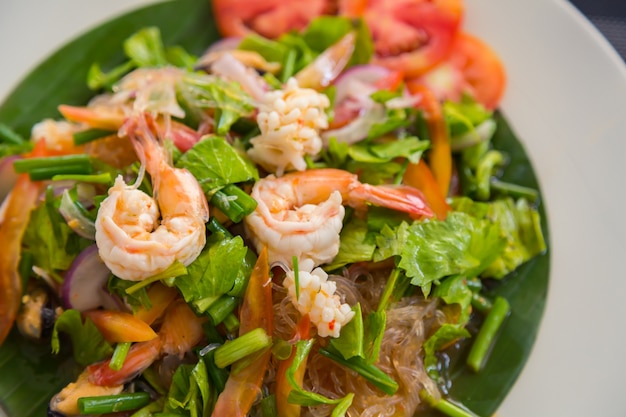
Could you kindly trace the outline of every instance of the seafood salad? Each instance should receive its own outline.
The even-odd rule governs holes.
[[[21,338],[51,345],[51,357],[72,356],[72,379],[48,401],[48,415],[209,416],[414,416],[434,408],[449,416],[475,415],[449,394],[449,357],[460,354],[472,372],[480,372],[511,308],[506,298],[489,293],[523,264],[546,252],[536,190],[500,178],[510,159],[492,140],[503,121],[497,110],[507,82],[503,63],[484,41],[464,31],[462,0],[248,2],[240,0],[213,0],[212,9],[222,38],[199,53],[163,42],[159,27],[148,26],[130,35],[122,45],[126,61],[109,69],[94,62],[85,78],[93,94],[87,103],[57,103],[60,117],[41,120],[24,139],[7,125],[0,124],[1,170],[11,188],[3,191],[0,224],[0,345],[15,327]]]

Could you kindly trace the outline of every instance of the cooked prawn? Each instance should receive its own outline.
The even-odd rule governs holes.
[[[389,208],[418,216],[432,217],[433,213],[426,204],[421,192],[411,187],[405,186],[371,185],[360,182],[355,174],[338,169],[316,169],[290,173],[279,178],[270,175],[258,181],[253,187],[251,195],[258,203],[256,210],[245,219],[245,223],[252,240],[258,251],[264,246],[268,247],[270,264],[279,261],[291,267],[293,255],[299,258],[301,269],[310,271],[315,266],[330,262],[338,252],[339,244],[339,237],[345,212],[343,203],[364,211],[368,203]]]
[[[141,117],[128,120],[123,129],[133,143],[138,157],[151,177],[156,200],[134,186],[127,185],[121,176],[117,178],[107,197],[100,206],[95,224],[96,230],[96,240],[102,260],[115,275],[123,279],[137,281],[154,275],[165,270],[176,260],[188,266],[198,255],[206,243],[205,224],[208,219],[208,206],[205,195],[194,176],[186,170],[172,167],[168,161],[166,152],[153,135],[153,120]]]

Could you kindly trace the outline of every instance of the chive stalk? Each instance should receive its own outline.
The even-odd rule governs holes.
[[[233,333],[238,329],[240,325],[240,321],[239,320],[234,313],[230,313],[222,322],[226,328],[226,329],[229,333]]]
[[[25,142],[24,138],[7,125],[3,123],[0,123],[0,143],[7,143],[17,145],[19,145]]]
[[[436,399],[425,390],[421,390],[419,394],[420,398],[428,404],[433,408],[445,415],[451,417],[476,417],[476,415],[469,411],[443,398],[438,400]]]
[[[207,223],[207,228],[213,233],[220,233],[224,235],[224,236],[228,238],[232,238],[233,236],[227,228],[222,224],[213,216],[212,216]]]
[[[233,184],[230,184],[214,193],[210,201],[215,206],[233,221],[237,223],[241,221],[243,217],[253,212],[257,204],[255,200],[237,186]]]
[[[296,300],[300,300],[300,288],[299,271],[298,260],[297,256],[293,256],[292,260],[294,276],[295,292],[296,296]]]
[[[375,365],[367,363],[365,359],[357,356],[351,358],[347,360],[330,346],[327,348],[320,348],[319,353],[343,366],[356,372],[382,391],[389,395],[393,395],[399,388],[398,383],[377,367]]]
[[[483,314],[488,314],[494,304],[486,297],[478,293],[473,293],[471,303],[473,308]]]
[[[295,49],[290,49],[287,54],[285,60],[283,67],[283,70],[281,75],[281,79],[282,83],[286,83],[289,79],[289,78],[293,76],[295,69],[296,58],[297,58]]]
[[[109,364],[109,368],[113,370],[118,371],[122,368],[126,358],[131,346],[131,342],[121,342],[123,343],[118,343],[115,347],[112,357]]]
[[[80,174],[56,174],[50,178],[54,181],[63,181],[68,180],[80,182],[99,184],[107,184],[111,183],[112,179],[110,173],[106,172],[106,173],[88,175]]]
[[[75,155],[67,155],[51,157],[36,157],[24,159],[21,159],[14,161],[14,168],[17,173],[26,173],[34,170],[46,168],[57,168],[65,166],[72,166],[74,165],[84,167],[91,167],[91,162],[89,156],[85,154],[77,154]]]
[[[502,324],[510,311],[510,306],[507,300],[503,297],[497,296],[494,301],[491,309],[487,315],[484,322],[479,331],[468,355],[466,363],[474,372],[479,372],[483,366],[489,351]]]
[[[256,328],[217,348],[215,352],[215,364],[220,368],[224,368],[252,354],[268,347],[272,344],[272,339],[267,334],[263,328]]]
[[[150,403],[150,395],[146,392],[137,392],[133,393],[125,393],[114,395],[87,397],[82,397],[77,400],[79,410],[81,414],[105,414],[133,410],[146,406]]]
[[[73,134],[73,141],[75,145],[82,145],[117,133],[111,130],[94,128],[92,129],[88,129],[83,131],[77,132]]]
[[[207,312],[212,319],[214,324],[217,325],[221,323],[225,320],[228,315],[234,311],[238,304],[238,298],[226,295],[220,297],[208,307]]]

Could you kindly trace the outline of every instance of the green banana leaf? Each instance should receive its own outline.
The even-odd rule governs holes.
[[[0,108],[0,122],[7,124],[22,135],[28,137],[33,124],[47,117],[58,118],[57,105],[61,103],[81,105],[85,103],[93,93],[86,87],[86,74],[91,63],[99,62],[103,69],[111,68],[123,62],[122,43],[131,34],[144,26],[159,26],[165,45],[181,45],[192,53],[199,54],[218,37],[209,0],[177,0],[153,5],[119,17],[84,34],[52,55],[22,81]],[[493,295],[502,294],[510,301],[512,311],[482,372],[476,375],[464,366],[464,353],[469,348],[469,344],[461,348],[461,355],[453,359],[448,374],[451,380],[450,397],[480,416],[491,416],[511,388],[530,354],[542,316],[547,294],[549,270],[549,253],[545,253],[524,265],[493,289]],[[77,375],[78,369],[66,353],[53,357],[47,344],[38,345],[25,341],[14,330],[0,349],[0,405],[10,417],[32,417],[45,415],[49,399]],[[531,165],[522,146],[501,116],[500,125],[494,143],[512,159],[502,179],[537,188],[538,184]],[[545,209],[541,208],[544,232],[548,240]],[[432,411],[423,415],[435,417],[438,413]]]

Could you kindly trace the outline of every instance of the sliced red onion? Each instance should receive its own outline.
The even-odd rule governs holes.
[[[237,49],[242,39],[239,37],[226,37],[219,40],[214,43],[206,50],[204,55],[215,52],[227,51]]]
[[[336,89],[335,98],[337,104],[349,96],[357,97],[367,96],[378,90],[374,85],[375,82],[389,75],[391,70],[381,66],[370,64],[352,66],[341,74],[333,83]]]
[[[371,105],[364,109],[363,113],[346,125],[340,128],[326,131],[321,134],[325,147],[332,136],[340,143],[353,144],[366,138],[372,126],[385,120],[386,114],[384,107],[381,104],[371,101]]]
[[[66,221],[69,226],[73,230],[79,235],[87,239],[95,240],[95,225],[93,221],[85,216],[73,201],[69,194],[69,190],[65,189],[63,192],[61,199],[59,210],[60,213]]]
[[[17,155],[13,155],[11,156],[7,156],[0,159],[0,202],[3,201],[12,189],[16,182],[19,175],[14,171],[13,164],[14,161],[21,157]]]
[[[65,308],[72,308],[80,311],[84,311],[102,306],[109,308],[115,308],[117,304],[113,296],[107,292],[105,288],[111,272],[102,261],[99,255],[97,246],[94,244],[83,250],[74,260],[70,268],[66,273],[61,291],[62,298]]]
[[[212,63],[211,69],[212,73],[239,83],[243,89],[249,93],[254,98],[258,100],[262,98],[265,92],[269,90],[269,87],[265,80],[255,71],[244,64],[229,53],[225,53]]]

